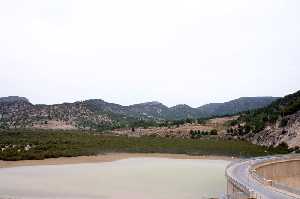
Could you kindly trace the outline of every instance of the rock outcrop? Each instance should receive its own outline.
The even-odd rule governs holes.
[[[263,145],[268,146],[277,146],[281,143],[286,142],[290,148],[291,147],[300,146],[300,111],[297,112],[297,113],[290,115],[284,117],[278,120],[275,124],[267,126],[266,126],[264,130],[256,134],[252,137],[249,137],[251,141],[255,144]]]

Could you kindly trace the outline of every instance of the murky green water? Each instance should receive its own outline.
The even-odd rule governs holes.
[[[218,196],[225,192],[225,187],[226,183],[224,175],[225,166],[230,162],[222,160],[199,160],[156,158],[131,158],[129,159],[105,163],[97,163],[49,166],[31,166],[0,169],[0,197],[7,197],[27,199],[50,198],[63,199],[158,199],[197,199],[212,196]]]

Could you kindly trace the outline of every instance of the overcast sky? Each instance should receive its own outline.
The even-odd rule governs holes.
[[[92,98],[98,98],[125,105],[149,101],[159,101],[169,106],[183,103],[196,107],[209,102],[221,102],[244,96],[282,96],[300,89],[300,0],[184,0],[180,1],[174,0],[67,0],[1,0],[0,8],[0,96],[16,95],[28,97],[31,102],[48,104],[74,101]]]

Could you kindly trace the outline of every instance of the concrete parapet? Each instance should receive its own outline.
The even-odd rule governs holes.
[[[292,189],[293,194],[295,192],[298,194],[300,190],[298,190],[300,186],[300,156],[292,156],[286,156],[275,158],[261,162],[251,166],[252,171],[253,169],[252,175],[257,179],[264,184],[269,186],[278,187],[286,189],[289,193]]]
[[[226,168],[227,186],[227,192],[228,198],[237,199],[252,198],[263,199],[284,198],[282,199],[298,198],[300,199],[300,155],[288,155],[284,156],[273,156],[250,159],[232,163]]]

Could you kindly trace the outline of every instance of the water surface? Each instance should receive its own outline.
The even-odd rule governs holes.
[[[68,199],[196,199],[214,196],[218,196],[225,192],[225,187],[226,183],[224,175],[225,167],[230,162],[222,160],[206,160],[184,159],[152,158],[130,158],[128,159],[103,163],[90,163],[67,165],[28,166],[0,169],[0,197],[7,197],[21,199],[36,199],[45,198]]]

